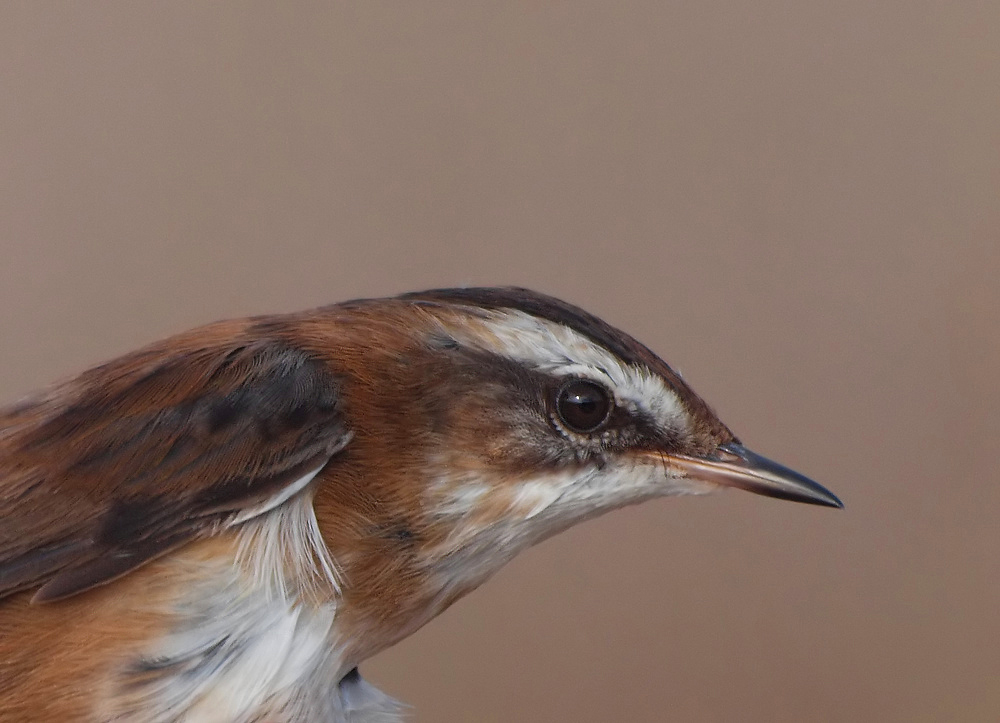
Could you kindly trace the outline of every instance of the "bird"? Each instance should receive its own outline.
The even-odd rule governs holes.
[[[577,306],[538,292],[512,287],[440,289],[338,303],[306,311],[217,322],[169,337],[57,383],[0,410],[0,721],[267,722],[389,723],[401,720],[403,706],[360,676],[357,666],[418,629],[489,578],[519,552],[573,525],[621,507],[665,496],[703,494],[727,487],[831,508],[844,506],[833,493],[808,478],[749,450],[675,371],[645,345]]]

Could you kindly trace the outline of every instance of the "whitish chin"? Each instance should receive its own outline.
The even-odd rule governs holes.
[[[488,481],[481,478],[448,480],[428,502],[436,517],[447,520],[449,534],[435,557],[447,558],[447,566],[499,567],[520,550],[575,524],[623,506],[639,503],[656,497],[705,494],[719,489],[718,485],[682,477],[680,472],[655,458],[651,460],[626,460],[583,469],[564,470],[533,476],[521,481]]]

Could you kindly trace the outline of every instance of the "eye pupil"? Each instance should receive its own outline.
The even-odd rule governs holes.
[[[556,407],[560,419],[567,427],[576,432],[585,433],[594,431],[605,422],[611,407],[609,392],[599,384],[584,380],[574,380],[563,386],[558,393]]]

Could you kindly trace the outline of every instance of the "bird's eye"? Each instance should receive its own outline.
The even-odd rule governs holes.
[[[602,386],[594,382],[576,379],[564,384],[559,391],[556,400],[556,410],[562,423],[571,430],[578,433],[586,433],[593,432],[605,422],[611,409],[610,393]]]

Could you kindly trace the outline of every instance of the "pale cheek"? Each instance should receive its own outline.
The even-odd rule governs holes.
[[[626,505],[639,503],[656,497],[706,494],[719,488],[714,484],[688,479],[669,467],[661,464],[635,463],[627,460],[609,462],[600,468],[588,467],[573,473],[559,472],[534,478],[511,486],[506,491],[508,509],[512,517],[527,525],[556,524],[560,526]]]
[[[507,492],[510,513],[517,519],[529,520],[537,516],[557,502],[566,492],[572,481],[532,480],[512,486]]]
[[[440,542],[425,550],[430,566],[440,572],[444,587],[477,585],[520,551],[574,524],[620,507],[663,496],[704,494],[717,489],[716,485],[688,480],[667,465],[626,459],[610,463],[599,469],[591,466],[536,475],[520,480],[502,479],[494,474],[492,482],[483,476],[455,477],[440,481],[435,492],[425,499],[424,509],[441,529]]]
[[[452,484],[441,482],[439,493],[430,498],[426,506],[433,517],[448,517],[469,515],[483,506],[491,488],[488,484],[480,482],[471,482]]]

